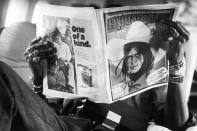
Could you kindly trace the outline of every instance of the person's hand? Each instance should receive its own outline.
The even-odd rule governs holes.
[[[76,115],[83,107],[87,100],[87,98],[81,97],[83,98],[69,99],[64,99],[64,101],[62,109],[60,110],[60,114],[63,115],[67,116],[68,115]]]
[[[150,124],[147,129],[147,131],[171,131],[171,130],[165,127],[153,124]]]
[[[50,60],[50,61],[55,59],[56,57],[56,48],[55,48],[53,43],[45,40],[45,41],[40,37],[33,39],[30,43],[27,49],[26,50],[25,55],[26,59],[28,62],[33,74],[33,83],[36,85],[41,85],[43,80],[44,72],[43,68],[44,64],[44,61],[42,60]]]
[[[170,66],[173,65],[177,65],[178,63],[183,61],[183,59],[185,51],[185,45],[189,39],[189,36],[190,34],[185,28],[182,24],[181,22],[165,21],[164,24],[166,24],[169,28],[169,34],[170,38],[169,39],[168,38],[169,42],[167,53],[167,57],[169,61]]]
[[[186,128],[186,131],[197,131],[197,126],[193,126],[191,128],[190,126],[187,130]]]

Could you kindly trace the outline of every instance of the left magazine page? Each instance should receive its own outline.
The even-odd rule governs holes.
[[[57,50],[57,59],[47,61],[45,71],[45,75],[43,83],[43,94],[49,97],[71,98],[80,97],[89,97],[95,101],[94,94],[97,91],[92,91],[93,86],[97,85],[97,73],[95,61],[95,47],[98,42],[96,39],[96,33],[97,29],[96,22],[96,17],[95,12],[93,8],[80,8],[60,6],[50,5],[44,5],[43,10],[40,15],[39,21],[37,24],[37,36],[42,36],[49,41],[53,42]]]

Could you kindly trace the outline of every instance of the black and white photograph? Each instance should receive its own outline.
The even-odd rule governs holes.
[[[76,92],[74,80],[74,56],[74,52],[72,43],[71,32],[70,20],[69,18],[65,18],[49,16],[44,16],[43,19],[43,24],[46,31],[46,33],[44,37],[50,41],[53,42],[56,49],[57,58],[48,62],[47,78],[48,84],[48,88],[51,89],[57,90],[70,93],[74,93]]]
[[[172,19],[175,9],[152,10],[136,10],[122,11],[117,12],[119,13],[111,12],[105,14],[106,27],[107,37],[107,52],[109,61],[110,69],[110,79],[111,83],[112,95],[114,100],[125,96],[134,93],[140,92],[151,88],[165,85],[167,82],[168,68],[168,64],[166,56],[166,50],[167,50],[165,42],[166,42],[169,36],[164,36],[168,28],[161,22],[163,21]]]
[[[197,0],[0,0],[0,131],[197,131],[197,20]]]

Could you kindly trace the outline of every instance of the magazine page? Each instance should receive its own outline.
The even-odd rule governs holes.
[[[97,65],[97,61],[98,57],[97,54],[98,50],[97,48],[99,44],[98,38],[99,38],[97,29],[98,30],[95,11],[93,8],[81,8],[49,5],[46,6],[41,14],[40,21],[37,25],[37,36],[44,36],[44,38],[54,43],[57,49],[57,59],[48,61],[45,71],[44,86],[43,92],[46,96],[51,97],[73,98],[78,97],[87,97],[93,101],[98,101],[102,95],[98,96],[97,94],[105,94],[100,93],[98,77]]]
[[[163,26],[162,21],[167,20],[172,20],[176,10],[174,5],[152,5],[147,6],[123,7],[105,9],[101,14],[102,20],[104,24],[102,26],[105,30],[105,36],[106,50],[106,62],[109,67],[108,73],[110,84],[108,89],[111,94],[111,102],[115,101],[125,99],[155,87],[163,86],[167,84],[168,76],[168,63],[165,56],[166,52],[165,43],[160,39],[167,29],[167,27]]]

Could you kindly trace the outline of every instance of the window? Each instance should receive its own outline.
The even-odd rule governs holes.
[[[8,5],[8,9],[5,22],[5,26],[8,26],[12,24],[13,23],[20,21],[25,21],[26,19],[27,12],[28,10],[28,0],[10,0],[9,4]]]

